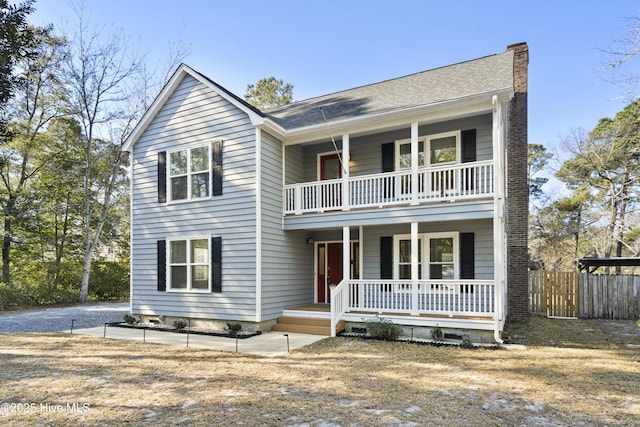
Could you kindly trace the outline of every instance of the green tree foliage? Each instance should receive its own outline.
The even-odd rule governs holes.
[[[529,192],[531,199],[537,199],[541,197],[543,193],[542,186],[548,182],[548,178],[539,176],[535,176],[544,170],[552,156],[542,144],[528,144],[528,170]]]
[[[563,164],[557,176],[569,185],[575,187],[588,186],[595,196],[594,201],[603,213],[602,225],[606,231],[604,249],[599,255],[607,257],[622,255],[625,244],[625,234],[628,229],[628,213],[636,208],[640,181],[640,101],[634,101],[612,119],[601,119],[599,123],[589,135],[576,141],[569,147],[574,157]]]
[[[8,0],[0,0],[0,108],[4,107],[11,97],[15,87],[19,81],[19,77],[14,73],[14,69],[17,63],[26,57],[33,56],[32,48],[33,46],[33,28],[28,25],[27,20],[28,15],[33,12],[33,0],[28,0],[19,4],[10,4]]]
[[[12,245],[16,238],[15,228],[32,216],[31,206],[38,206],[25,203],[31,198],[29,184],[38,178],[42,168],[47,167],[53,159],[62,155],[62,149],[45,136],[44,132],[50,121],[61,114],[64,109],[64,89],[58,77],[59,53],[60,41],[50,36],[47,31],[34,29],[35,55],[22,57],[15,65],[16,79],[21,83],[14,88],[14,96],[7,104],[13,114],[8,125],[4,143],[0,148],[0,204],[2,211],[4,228],[2,250],[2,282],[11,283],[10,272],[10,256]]]
[[[261,79],[255,84],[248,84],[244,97],[250,104],[261,110],[264,110],[292,103],[293,91],[293,85],[284,83],[283,80],[279,80],[272,76],[270,77]]]

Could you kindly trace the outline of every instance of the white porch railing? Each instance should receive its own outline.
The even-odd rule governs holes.
[[[331,321],[333,334],[338,321],[348,312],[362,311],[395,314],[465,316],[493,317],[496,309],[495,290],[494,281],[472,280],[421,280],[415,287],[410,280],[343,280],[331,293]]]
[[[444,166],[419,170],[417,176],[416,199],[420,202],[457,199],[461,200],[492,196],[494,191],[494,167],[492,161],[477,162]],[[349,188],[348,208],[376,207],[406,204],[413,200],[412,176],[409,170],[370,175],[350,177],[348,182]],[[320,213],[329,210],[339,210],[343,208],[343,179],[287,184],[284,189],[284,214]]]
[[[349,281],[343,279],[338,286],[330,286],[331,328],[331,337],[335,337],[336,333],[336,328],[339,321],[349,308]]]

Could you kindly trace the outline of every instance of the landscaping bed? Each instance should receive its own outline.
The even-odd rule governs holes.
[[[107,326],[112,327],[153,330],[159,331],[185,334],[204,335],[209,336],[224,337],[242,339],[250,338],[261,334],[261,331],[243,331],[241,330],[237,332],[214,330],[198,328],[178,328],[160,324],[146,323],[140,323],[132,324],[124,322],[114,322],[112,323],[107,323]]]

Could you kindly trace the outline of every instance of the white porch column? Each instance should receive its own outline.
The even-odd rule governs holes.
[[[341,167],[343,168],[342,173],[342,185],[343,189],[342,194],[343,200],[342,198],[343,211],[347,211],[350,210],[350,203],[349,180],[349,169],[350,147],[349,134],[342,134],[342,163]]]
[[[364,275],[363,264],[363,252],[364,248],[363,233],[363,225],[359,226],[359,235],[358,233],[359,241],[359,258],[358,256],[359,262],[358,270],[359,272],[359,280],[362,280]]]
[[[419,160],[418,135],[418,124],[418,122],[411,123],[411,201],[410,205],[418,205],[418,191],[419,187],[418,182],[418,164]]]
[[[343,229],[343,279],[351,279],[350,258],[350,227],[346,226]]]
[[[419,270],[419,247],[418,224],[417,222],[411,222],[411,270],[412,294],[411,315],[419,315],[418,304],[418,292]]]
[[[495,339],[500,342],[498,336],[501,322],[503,321],[506,314],[503,307],[507,297],[505,290],[506,264],[506,243],[505,220],[504,216],[505,212],[505,168],[504,161],[505,149],[504,132],[503,111],[502,104],[494,94],[493,101],[493,131],[492,135],[493,141],[494,175],[494,203],[493,226],[493,239],[495,259],[494,260],[494,296],[495,312],[494,316],[495,326]]]

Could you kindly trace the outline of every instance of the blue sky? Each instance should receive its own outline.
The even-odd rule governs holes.
[[[272,75],[294,85],[294,99],[299,100],[502,52],[511,44],[526,41],[530,50],[529,87],[529,142],[543,144],[553,151],[559,150],[561,140],[577,128],[592,129],[601,117],[612,117],[629,102],[620,95],[629,89],[606,80],[603,68],[610,57],[601,50],[615,47],[628,34],[634,22],[629,18],[640,17],[640,1],[548,1],[392,0],[293,1],[203,0],[86,0],[90,23],[104,32],[120,31],[127,35],[133,49],[146,54],[151,62],[167,59],[169,44],[181,41],[191,47],[185,62],[241,97],[245,93],[246,85]],[[57,28],[76,25],[77,21],[67,0],[37,0],[31,22],[40,25],[51,23]],[[640,57],[623,67],[623,73],[640,75]]]

